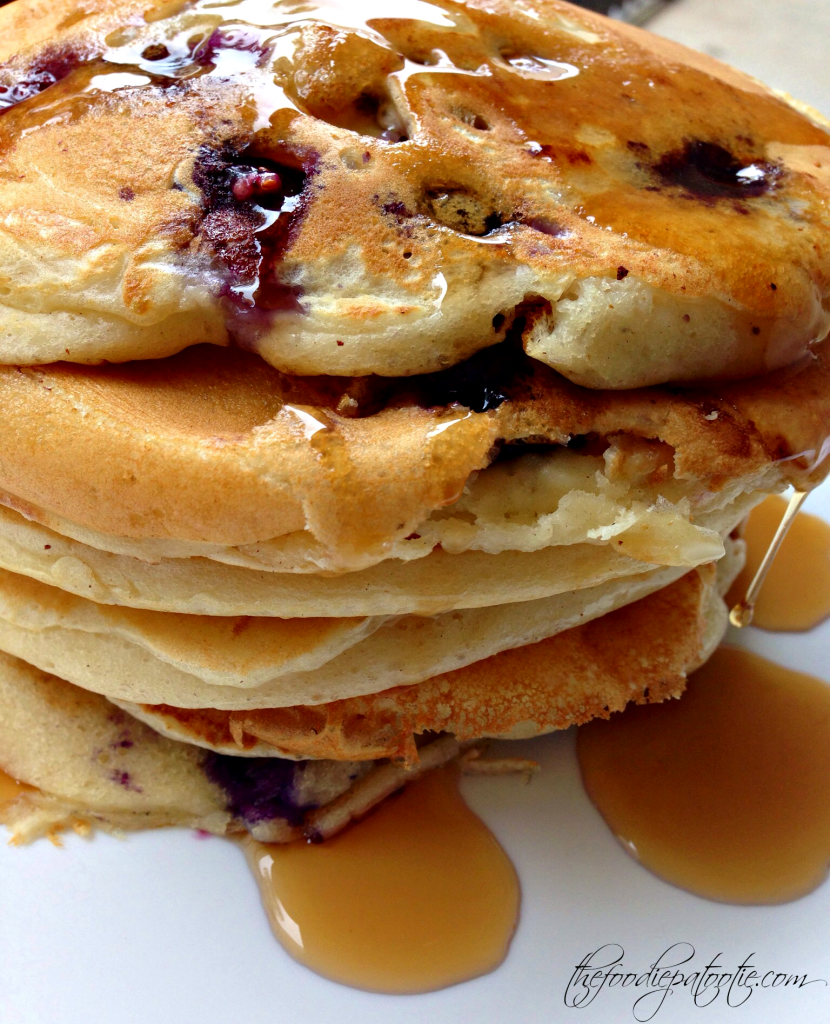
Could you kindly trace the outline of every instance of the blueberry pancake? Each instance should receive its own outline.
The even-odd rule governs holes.
[[[715,61],[555,0],[340,0],[300,5],[291,0],[16,0],[0,10],[0,614],[0,767],[25,786],[0,813],[20,842],[66,827],[128,829],[178,824],[279,842],[329,836],[413,778],[452,759],[475,759],[484,740],[535,736],[639,703],[677,696],[726,631],[725,591],[743,564],[742,520],[768,493],[816,487],[830,470],[830,134],[823,118]]]
[[[16,842],[26,842],[64,827],[123,831],[179,824],[229,836],[247,832],[271,842],[330,836],[405,783],[459,755],[481,736],[529,737],[622,709],[628,701],[659,701],[682,693],[687,675],[710,655],[726,628],[726,609],[719,593],[732,577],[707,565],[650,596],[595,621],[413,687],[396,687],[382,694],[321,705],[248,712],[186,711],[174,707],[116,704],[5,654],[0,654],[0,746],[7,772],[29,784],[19,797],[0,811]]]
[[[744,377],[784,366],[809,350],[829,329],[830,261],[826,242],[830,180],[827,128],[754,81],[700,55],[553,0],[408,1],[391,8],[378,0],[339,0],[298,6],[289,0],[88,0],[18,0],[0,12],[0,169],[0,357],[8,363],[101,362],[165,357],[195,343],[240,344],[288,374],[400,376],[443,370],[515,333],[530,356],[590,388],[626,388],[669,381]]]

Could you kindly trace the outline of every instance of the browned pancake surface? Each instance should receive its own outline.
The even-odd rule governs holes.
[[[416,758],[415,736],[429,732],[451,732],[461,741],[489,736],[525,737],[564,728],[622,709],[628,701],[653,702],[681,694],[687,673],[699,664],[703,654],[715,567],[707,565],[652,595],[584,625],[570,629],[544,641],[505,652],[416,685],[397,687],[378,694],[320,705],[238,712],[146,706],[147,711],[160,713],[162,725],[167,718],[177,734],[214,745],[237,744],[241,752],[262,741],[293,756],[337,759]]]
[[[454,376],[433,375],[388,392],[382,381],[287,378],[245,353],[201,347],[167,360],[96,369],[60,365],[41,368],[0,367],[0,428],[6,441],[0,450],[0,488],[5,502],[36,518],[53,512],[83,526],[119,537],[169,538],[244,545],[306,528],[333,552],[382,550],[384,543],[408,536],[426,516],[456,500],[471,473],[488,465],[503,443],[595,444],[622,435],[646,442],[646,467],[713,490],[777,464],[783,478],[804,486],[826,474],[830,400],[830,371],[823,346],[796,369],[743,383],[687,390],[655,388],[613,393],[580,388],[532,360],[495,349]]]
[[[827,330],[830,135],[814,122],[753,81],[707,58],[552,0],[409,1],[399,6],[351,0],[301,9],[265,1],[174,4],[19,0],[0,13],[0,246],[0,357],[8,362],[95,361],[164,356],[194,343],[239,341],[289,373],[400,375],[437,370],[499,340],[530,302],[524,344],[534,356],[590,387],[628,387],[668,380],[755,374],[791,362]]]

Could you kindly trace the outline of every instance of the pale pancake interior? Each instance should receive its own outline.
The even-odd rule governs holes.
[[[614,544],[557,546],[529,552],[509,551],[494,555],[474,550],[453,555],[438,549],[422,559],[406,562],[391,560],[362,571],[328,577],[317,574],[259,572],[203,559],[163,559],[154,565],[128,556],[110,554],[67,539],[0,505],[0,567],[103,604],[209,616],[355,617],[409,614],[433,615],[460,608],[475,608],[529,601],[600,585],[611,580],[649,572],[655,565],[617,551]],[[724,509],[702,514],[697,522],[716,543],[697,552],[701,563],[719,557],[723,551],[720,535],[728,534],[765,495],[764,491],[741,495]]]
[[[0,573],[0,648],[78,685],[111,698],[144,703],[229,709],[314,704],[366,694],[413,682],[481,660],[500,651],[532,643],[600,616],[666,585],[685,572],[682,568],[663,568],[538,600],[486,608],[458,610],[432,617],[404,616],[388,621],[368,620],[372,630],[345,630],[339,644],[325,638],[305,660],[311,665],[303,672],[283,655],[278,645],[294,624],[318,620],[248,619],[232,620],[115,608],[95,604],[10,573]],[[345,620],[330,619],[334,628]]]

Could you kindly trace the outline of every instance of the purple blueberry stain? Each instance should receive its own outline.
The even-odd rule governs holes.
[[[227,797],[229,812],[249,827],[277,818],[285,820],[292,825],[300,825],[306,812],[315,806],[299,804],[295,798],[295,782],[305,763],[278,758],[250,758],[210,753],[206,757],[204,765],[208,778],[223,789]]]
[[[222,270],[220,293],[229,303],[229,329],[240,345],[254,345],[260,333],[268,328],[271,316],[280,312],[301,310],[302,289],[282,281],[278,268],[285,252],[291,245],[310,198],[309,180],[317,173],[318,157],[313,153],[301,158],[292,153],[281,154],[278,160],[248,154],[245,149],[229,145],[218,149],[203,147],[196,162],[192,179],[202,193],[204,210],[200,230],[204,244]]]
[[[254,57],[253,66],[262,65],[269,51],[259,35],[250,29],[240,26],[216,28],[207,39],[199,45],[193,55],[193,61],[202,66],[212,65],[217,68],[222,62],[222,55],[227,51],[250,54]]]
[[[240,199],[235,192],[239,182],[244,181],[249,173],[254,174],[253,168],[233,164],[235,154],[232,149],[215,150],[205,145],[200,152],[194,168],[193,181],[203,194],[204,215],[200,228],[203,239],[226,271],[229,288],[234,289],[256,281],[261,260],[261,248],[256,237],[266,222],[264,214],[251,203]]]
[[[654,173],[667,185],[678,187],[689,197],[710,204],[719,199],[740,199],[760,197],[775,188],[782,173],[781,166],[758,160],[740,160],[721,145],[693,139],[676,151],[666,154],[653,167]]]
[[[143,789],[134,782],[129,772],[115,769],[109,775],[109,780],[129,791],[137,793],[142,793]]]
[[[73,49],[47,49],[12,84],[0,85],[0,113],[41,93],[64,78],[84,62],[85,57]]]
[[[414,217],[414,213],[410,211],[404,202],[393,197],[381,205],[383,213],[400,221]]]

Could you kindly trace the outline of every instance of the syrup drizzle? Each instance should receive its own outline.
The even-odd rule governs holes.
[[[597,719],[578,730],[577,749],[585,790],[623,846],[647,869],[675,885],[712,900],[743,904],[777,904],[797,899],[818,887],[828,874],[830,845],[830,684],[782,667],[742,649],[723,647],[690,680],[686,694],[678,701],[633,707],[607,721]]]
[[[752,623],[759,594],[775,558],[804,502],[808,492],[796,491],[793,496],[773,538],[749,586],[743,599],[733,606],[729,614],[730,623],[737,628],[745,628]]]
[[[452,14],[423,0],[402,0],[392,15],[380,0],[298,4],[257,0],[197,0],[187,11],[187,27],[165,42],[146,45],[146,38],[106,50],[102,59],[112,65],[148,73],[147,84],[163,84],[165,79],[176,81],[205,76],[245,83],[255,114],[250,128],[254,134],[269,128],[278,112],[312,113],[274,77],[274,68],[291,66],[302,29],[312,22],[357,32],[387,51],[390,45],[375,23],[409,18],[446,30],[459,30]],[[276,312],[301,312],[300,291],[280,283],[273,274],[295,223],[302,215],[306,180],[315,173],[306,158],[299,188],[286,187],[281,168],[242,167],[228,195],[219,199],[224,213],[214,232],[219,264],[227,264],[224,237],[230,212],[252,235],[243,254],[244,269],[235,256],[225,268],[228,276],[221,289],[228,301],[226,311],[229,330],[241,346],[254,348]],[[352,129],[392,143],[404,141],[403,120],[391,99],[371,115],[362,116]],[[436,54],[437,64],[422,65],[398,54],[399,70],[392,73],[402,90],[410,76],[435,71],[463,74],[490,74],[486,66],[476,72],[459,69],[443,54]],[[96,78],[126,79],[125,73]],[[443,293],[439,292],[436,308],[439,312]],[[205,224],[213,224],[209,213]]]
[[[0,129],[0,147],[13,145],[24,133],[56,122],[37,113],[37,104],[55,91],[65,99],[59,122],[80,116],[106,93],[118,92],[127,107],[148,89],[168,91],[170,106],[201,78],[212,79],[204,95],[220,95],[213,83],[233,81],[240,121],[226,131],[217,125],[217,147],[246,140],[258,154],[277,150],[288,135],[298,149],[305,145],[287,126],[299,112],[389,145],[402,143],[425,126],[411,76],[445,74],[458,75],[458,115],[475,132],[492,130],[490,112],[509,112],[530,153],[548,161],[590,165],[596,158],[572,143],[578,126],[566,112],[581,79],[597,98],[591,112],[599,138],[619,134],[632,152],[625,188],[610,187],[591,194],[590,209],[580,201],[572,210],[591,224],[626,232],[635,227],[645,243],[665,236],[667,204],[675,204],[677,189],[703,207],[744,208],[744,201],[771,193],[787,180],[780,167],[765,163],[750,136],[737,136],[739,153],[683,132],[684,145],[677,150],[678,139],[641,141],[642,115],[637,96],[654,88],[649,61],[621,56],[609,62],[600,49],[572,48],[574,39],[600,41],[595,33],[558,26],[573,38],[543,56],[552,41],[519,33],[514,40],[496,39],[477,13],[423,0],[309,0],[196,0],[147,11],[144,21],[115,30],[103,43],[71,41],[45,53],[0,88],[0,111],[4,120],[19,107],[22,115]],[[243,347],[256,347],[273,322],[260,312],[303,312],[293,292],[294,305],[274,305],[273,296],[285,296],[286,286],[273,271],[282,262],[284,235],[303,218],[307,208],[259,202],[241,186],[233,195],[248,222],[248,247],[261,255],[262,277],[277,277],[275,288],[266,280],[236,281],[234,268],[225,268],[217,246],[205,246],[216,263],[196,269],[222,297],[232,299],[227,326]],[[359,37],[377,48],[377,74],[367,76],[364,91],[352,96],[346,80],[338,93],[344,108],[330,109],[330,90],[297,86],[312,26],[328,26],[347,48]],[[510,246],[520,223],[554,239],[568,234],[540,209],[523,218],[512,200],[502,211],[491,196],[480,196],[486,231],[461,232],[469,237],[485,237],[495,224],[501,234],[486,244]],[[825,136],[779,104],[768,112],[772,136],[790,145],[823,144]],[[677,95],[703,97],[713,109],[736,102],[708,77],[702,93],[699,71],[677,69]],[[671,233],[700,235],[695,217],[671,216]],[[280,244],[272,247],[268,236],[279,221]],[[225,240],[229,247],[236,235],[230,229]],[[437,312],[444,294],[437,289]],[[630,105],[615,100],[621,92]]]
[[[437,990],[493,971],[504,959],[516,925],[520,899],[519,883],[513,865],[488,829],[468,807],[459,793],[457,770],[451,767],[432,771],[383,804],[360,823],[319,845],[267,845],[247,839],[244,844],[275,935],[291,957],[329,979],[371,991],[402,994]]]
[[[21,107],[22,123],[6,129],[10,137],[26,134],[55,121],[44,112],[55,106],[54,87],[68,80],[57,101],[61,122],[80,116],[98,94],[182,85],[192,78],[215,78],[246,86],[254,113],[250,126],[252,134],[268,128],[278,111],[303,112],[300,104],[275,80],[275,65],[291,65],[301,29],[312,22],[357,32],[387,50],[390,43],[372,22],[412,19],[446,30],[459,31],[452,14],[424,0],[402,0],[391,14],[381,1],[358,3],[342,0],[326,3],[293,4],[278,0],[198,0],[179,12],[160,12],[160,16],[111,35],[106,46],[98,52],[56,54],[45,67],[35,66],[14,86],[0,86],[0,113],[5,114],[15,107]],[[437,71],[477,74],[455,67],[446,55],[437,56],[438,68],[400,57],[401,85],[412,75]],[[185,26],[160,40],[153,34],[153,25],[170,17],[172,27],[182,22]],[[388,140],[389,124],[377,123],[369,133]]]
[[[794,520],[769,572],[766,585],[756,599],[753,623],[763,629],[777,631],[804,631],[813,628],[830,615],[830,525],[820,518],[802,511]],[[727,601],[732,606],[739,604],[758,568],[789,505],[781,496],[771,496],[753,510],[749,517],[745,532],[747,547],[747,564],[728,594]]]

